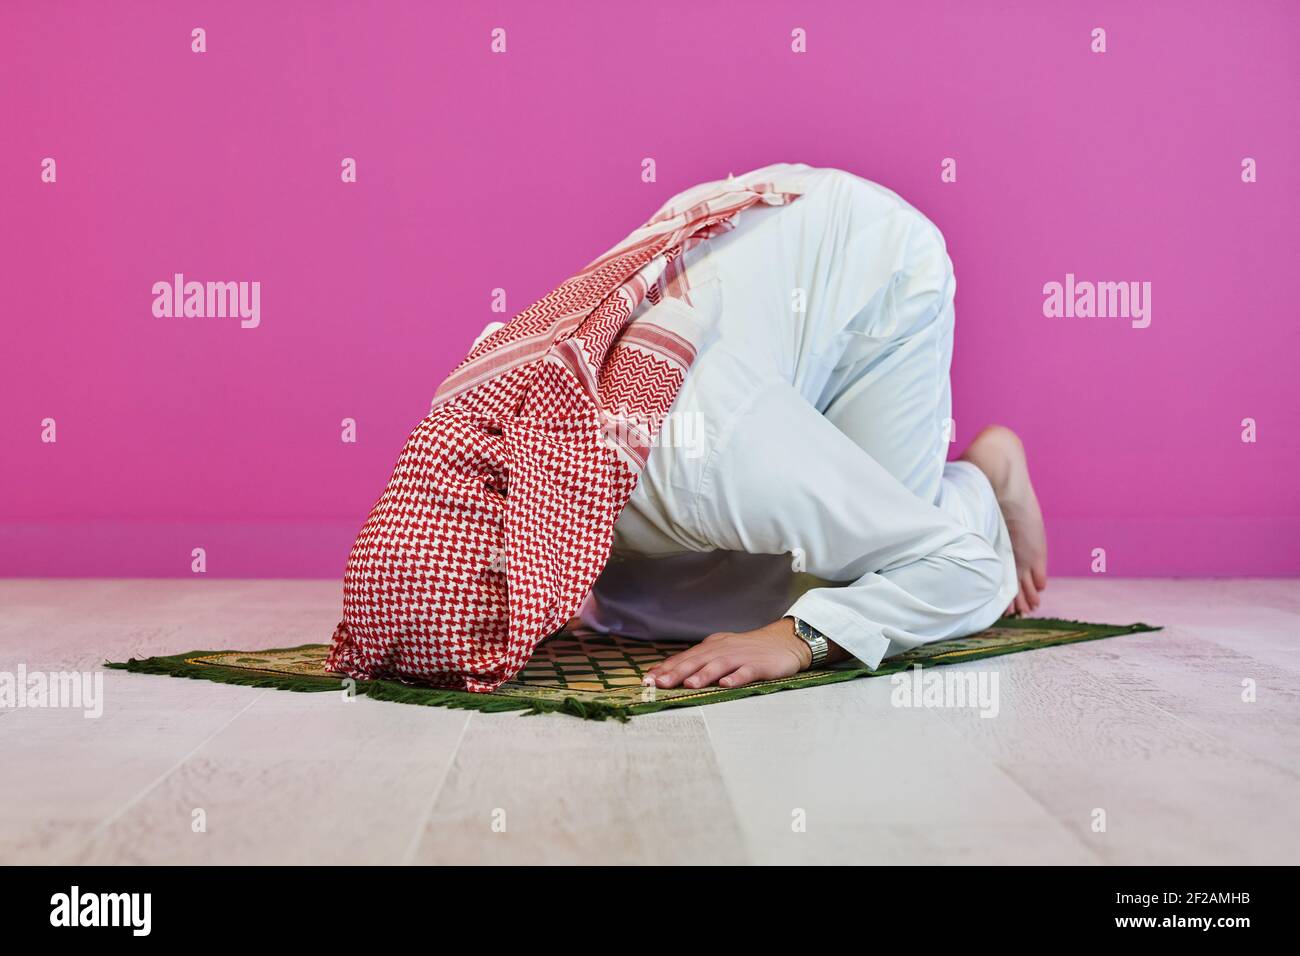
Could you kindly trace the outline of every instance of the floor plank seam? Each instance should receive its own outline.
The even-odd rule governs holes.
[[[457,758],[475,712],[468,711],[463,725],[425,811],[421,815],[414,833],[406,851],[403,855],[400,865],[412,865],[434,812],[439,798]]]
[[[1103,865],[1105,861],[1101,854],[1081,837],[1070,824],[1042,800],[1018,778],[1012,769],[1004,766],[998,756],[977,742],[973,744],[992,769],[1042,811],[1046,818],[1054,823],[1096,865]],[[938,712],[943,724],[965,745],[970,746],[972,741],[958,730],[957,719],[940,708]],[[1072,662],[1067,662],[1070,667],[1085,674],[1088,672]],[[1002,666],[1016,666],[1013,662]],[[1019,666],[1028,666],[1022,661]]]
[[[1198,733],[1206,739],[1223,746],[1227,751],[1240,753],[1254,761],[1280,770],[1290,777],[1300,780],[1300,775],[1295,769],[1276,762],[1272,759],[1252,749],[1247,749],[1242,746],[1217,735],[1210,731],[1200,728],[1156,703],[1147,701],[1149,706],[1182,725]]]
[[[80,849],[85,850],[90,848],[98,837],[187,762],[195,754],[234,723],[237,719],[249,710],[269,690],[262,690],[251,699],[248,703],[183,756],[174,764],[147,785],[117,811],[98,824],[87,836]]]
[[[1231,751],[1240,752],[1255,761],[1282,771],[1287,775],[1300,780],[1300,774],[1293,768],[1277,762],[1253,749],[1248,749],[1211,731],[1193,724],[1144,695],[1138,702],[1187,728],[1204,738]],[[1222,648],[1218,644],[1194,633],[1188,633],[1189,629],[1172,625],[1168,630],[1170,635],[1190,638],[1191,642],[1212,648]],[[1239,648],[1226,648],[1234,653],[1237,658],[1267,667],[1264,663],[1242,653]],[[1087,668],[1070,660],[1070,665],[1090,674]],[[1162,660],[1169,663],[1176,662],[1166,655]],[[1103,680],[1100,675],[1091,675]],[[1153,689],[1159,689],[1158,685],[1153,685]]]
[[[741,821],[740,813],[733,796],[732,789],[722,765],[716,743],[703,708],[698,708],[697,712],[701,720],[709,746],[709,751],[714,761],[718,779],[722,785],[732,817],[733,826],[741,839],[744,865],[753,865],[756,857],[752,850],[749,836]]]

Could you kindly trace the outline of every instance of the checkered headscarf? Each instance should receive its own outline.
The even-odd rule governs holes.
[[[696,353],[692,322],[661,321],[657,312],[629,321],[641,301],[666,296],[690,301],[679,255],[695,243],[733,227],[735,214],[759,202],[781,206],[798,193],[730,181],[689,191],[606,254],[478,344],[437,390],[432,408],[407,439],[388,486],[371,511],[350,553],[344,580],[344,613],[326,663],[327,669],[361,679],[384,677],[481,692],[494,690],[521,670],[538,642],[558,630],[577,612],[608,558],[615,524]]]

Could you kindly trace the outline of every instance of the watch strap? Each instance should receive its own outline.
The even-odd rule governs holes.
[[[796,636],[806,643],[811,651],[812,657],[809,667],[815,667],[826,659],[829,648],[827,639],[823,633],[797,617],[790,615],[793,621]]]

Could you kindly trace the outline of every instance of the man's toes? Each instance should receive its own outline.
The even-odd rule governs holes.
[[[1030,610],[1036,610],[1040,603],[1039,595],[1035,586],[1030,572],[1026,571],[1020,576],[1021,592],[1027,605]]]

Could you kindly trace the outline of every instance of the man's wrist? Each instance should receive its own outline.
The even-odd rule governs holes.
[[[807,670],[811,666],[813,654],[809,645],[796,633],[796,623],[794,617],[786,616],[779,620],[781,637],[795,655],[799,663],[799,671]]]
[[[809,648],[810,658],[804,669],[827,667],[851,656],[820,630],[795,615],[786,615],[793,621],[795,636]]]

